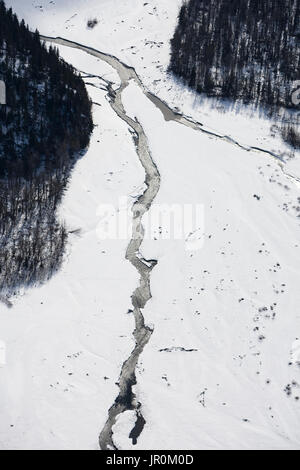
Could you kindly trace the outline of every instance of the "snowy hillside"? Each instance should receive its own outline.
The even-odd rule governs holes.
[[[144,85],[171,105],[173,109],[178,108],[184,113],[223,135],[228,135],[250,146],[259,146],[272,151],[276,154],[282,153],[292,173],[300,176],[300,158],[291,158],[291,149],[283,143],[276,122],[272,122],[249,108],[237,109],[225,101],[222,105],[213,100],[198,96],[168,77],[166,72],[170,61],[170,41],[174,32],[182,0],[150,0],[146,2],[142,0],[69,0],[45,2],[38,0],[7,0],[7,5],[13,7],[33,28],[37,27],[43,35],[61,36],[117,56],[127,64],[134,66]],[[98,24],[92,29],[87,28],[87,22],[91,19],[98,19]]]
[[[6,363],[0,366],[0,449],[97,449],[99,435],[107,420],[108,411],[119,393],[118,382],[122,366],[133,350],[135,325],[131,296],[139,284],[138,273],[125,258],[130,239],[104,240],[99,236],[102,204],[112,204],[112,218],[119,211],[128,209],[145,190],[145,170],[149,174],[149,166],[142,164],[132,138],[133,130],[139,124],[146,136],[153,160],[160,174],[160,188],[150,212],[150,219],[157,205],[201,206],[203,217],[194,229],[199,242],[190,250],[184,240],[167,239],[168,226],[162,223],[154,234],[144,218],[146,233],[141,249],[141,262],[156,259],[158,263],[151,273],[152,298],[143,309],[145,324],[154,331],[138,359],[134,391],[146,423],[135,445],[129,437],[136,421],[136,411],[128,410],[118,415],[112,430],[113,444],[119,449],[300,449],[300,319],[299,264],[300,158],[284,146],[276,133],[270,134],[270,122],[256,117],[250,119],[249,112],[212,109],[208,99],[200,106],[193,94],[177,85],[165,74],[169,59],[169,40],[173,33],[181,0],[80,0],[53,2],[13,0],[5,2],[43,35],[58,36],[113,55],[136,70],[144,87],[120,66],[119,72],[102,59],[64,45],[59,47],[61,55],[82,72],[94,104],[94,121],[96,125],[88,152],[77,164],[60,212],[72,237],[63,268],[48,284],[11,299],[12,309],[0,304],[0,340],[6,349]],[[179,118],[147,94],[147,89],[205,126]],[[283,161],[260,151],[250,150],[250,146],[260,147],[277,155],[288,152]],[[123,112],[113,96],[122,81]],[[98,22],[93,29],[87,29],[87,21],[97,18]],[[128,196],[126,209],[120,207],[120,199]],[[230,134],[241,146],[221,137]],[[108,100],[107,81],[113,82]]]

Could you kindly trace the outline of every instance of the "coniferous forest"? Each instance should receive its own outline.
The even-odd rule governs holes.
[[[294,82],[300,79],[300,0],[186,0],[181,9],[177,27],[171,43],[172,50],[170,70],[187,84],[198,92],[203,92],[211,96],[218,96],[257,105],[266,105],[272,110],[276,110],[279,106],[292,107],[291,96]]]
[[[7,98],[6,105],[0,105],[0,290],[11,290],[22,285],[41,282],[50,277],[61,263],[67,236],[66,230],[56,219],[56,210],[67,184],[70,173],[80,153],[87,147],[93,127],[91,112],[91,104],[84,83],[76,71],[59,57],[58,49],[52,47],[48,48],[41,42],[38,31],[32,33],[22,20],[21,23],[11,10],[7,10],[3,1],[0,0],[0,80],[5,81]]]

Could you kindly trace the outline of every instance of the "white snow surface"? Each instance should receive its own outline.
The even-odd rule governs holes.
[[[143,256],[156,258],[160,261],[152,274],[152,298],[145,310],[145,319],[156,327],[140,362],[138,372],[138,396],[142,404],[147,425],[138,442],[138,448],[233,449],[252,449],[299,448],[300,431],[299,426],[299,366],[293,362],[291,351],[299,339],[299,221],[296,210],[299,188],[284,176],[274,161],[254,152],[248,153],[230,144],[204,135],[175,123],[165,122],[161,113],[143,95],[133,84],[124,93],[125,108],[139,119],[150,141],[152,154],[161,172],[162,183],[156,204],[203,204],[205,216],[200,232],[204,232],[204,243],[199,250],[187,251],[182,241],[151,240],[147,233],[143,248]],[[296,383],[289,398],[284,391],[285,385]]]
[[[188,251],[183,241],[154,239],[147,233],[141,251],[145,258],[159,260],[151,275],[152,299],[144,310],[146,322],[154,326],[154,332],[139,361],[135,391],[147,423],[135,447],[128,436],[135,420],[131,411],[120,416],[114,428],[114,440],[119,449],[300,449],[300,364],[299,219],[300,184],[285,175],[276,161],[266,154],[245,151],[229,143],[164,119],[162,114],[133,82],[124,92],[123,99],[127,113],[138,118],[146,133],[152,154],[161,174],[161,185],[156,204],[201,204],[205,217],[199,231],[203,238],[200,250]],[[123,363],[133,347],[134,318],[126,312],[132,307],[130,297],[138,282],[137,273],[124,258],[128,240],[100,240],[97,234],[100,204],[111,204],[117,208],[121,197],[139,194],[143,187],[144,175],[127,126],[113,113],[102,91],[88,85],[94,104],[95,128],[90,147],[74,170],[60,213],[72,233],[64,267],[47,285],[27,291],[13,300],[13,309],[0,305],[0,340],[5,343],[7,363],[0,368],[0,449],[97,449],[99,435],[118,390],[116,383]],[[17,13],[44,35],[61,36],[112,54],[135,68],[145,86],[169,103],[221,134],[227,134],[248,145],[257,145],[275,152],[289,152],[276,132],[271,136],[269,120],[249,115],[249,110],[215,109],[210,100],[201,100],[166,75],[169,58],[169,41],[172,36],[181,0],[67,0],[56,2],[7,0]],[[60,47],[61,55],[80,70],[119,83],[114,71],[100,61],[76,50]],[[299,154],[293,156],[285,167],[285,173],[300,176]],[[87,20],[96,17],[99,22],[93,30],[86,29]],[[101,86],[100,79],[86,79],[97,86]]]

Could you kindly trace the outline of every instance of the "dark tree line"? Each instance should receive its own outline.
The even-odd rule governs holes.
[[[280,106],[288,107],[292,106],[291,97],[293,82],[300,79],[300,0],[186,0],[181,8],[177,27],[171,43],[172,52],[170,70],[192,88],[199,92],[204,92],[211,96],[219,96],[250,103],[269,105],[273,110]]]
[[[66,238],[66,229],[56,221],[56,209],[61,199],[73,166],[79,153],[87,147],[93,127],[91,112],[91,104],[84,83],[73,67],[62,60],[56,48],[48,48],[41,41],[38,31],[32,33],[23,21],[19,21],[12,11],[6,9],[4,2],[0,0],[0,79],[5,82],[7,91],[7,105],[0,105],[0,289],[10,290],[16,287],[45,280],[57,269],[62,259]]]

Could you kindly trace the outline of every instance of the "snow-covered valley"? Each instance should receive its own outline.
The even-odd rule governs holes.
[[[256,146],[280,155],[287,150],[276,136],[269,136],[270,122],[228,111],[228,115],[192,102],[193,96],[173,82],[165,76],[169,54],[168,43],[175,25],[180,0],[148,1],[65,1],[61,4],[13,0],[6,3],[45,35],[62,37],[115,56],[136,70],[141,82],[130,74],[120,93],[126,123],[118,114],[107,91],[108,81],[112,92],[125,82],[120,71],[99,57],[64,44],[59,46],[62,57],[83,73],[93,104],[95,127],[90,147],[75,169],[61,208],[61,215],[71,233],[68,252],[61,272],[43,287],[24,292],[12,300],[13,307],[0,306],[0,339],[6,347],[6,362],[0,369],[0,448],[8,449],[97,449],[99,436],[108,418],[108,411],[120,392],[119,376],[124,362],[131,356],[135,343],[133,333],[136,327],[131,297],[139,284],[139,274],[126,258],[131,235],[113,240],[100,238],[101,207],[106,204],[112,206],[112,218],[123,209],[119,203],[126,195],[129,212],[137,198],[146,190],[143,163],[136,150],[133,129],[138,123],[147,139],[147,145],[161,178],[158,195],[148,202],[150,217],[156,206],[201,206],[203,210],[197,249],[187,249],[185,240],[175,240],[165,232],[170,228],[162,224],[154,235],[148,225],[140,251],[142,259],[159,262],[151,272],[151,297],[142,310],[146,325],[153,333],[138,357],[136,372],[137,384],[132,387],[146,423],[135,446],[129,436],[136,422],[136,409],[129,409],[117,416],[112,428],[113,445],[119,449],[300,449],[299,405],[300,389],[299,236],[300,176],[297,154],[286,164],[268,154],[248,148]],[[174,107],[178,107],[194,122],[200,122],[221,137],[202,132],[201,126],[180,122],[169,108],[168,118],[156,101],[149,98],[149,90]],[[98,17],[99,23],[92,31],[85,27],[90,17]],[[223,138],[225,133],[247,148],[242,148]]]

